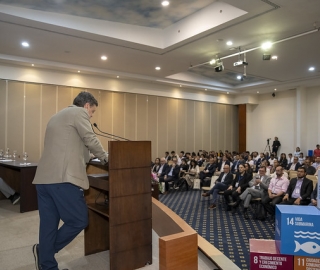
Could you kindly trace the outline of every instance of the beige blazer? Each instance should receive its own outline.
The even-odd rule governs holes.
[[[86,164],[90,159],[89,151],[99,158],[102,164],[107,163],[107,155],[100,142],[92,130],[89,116],[86,109],[72,105],[62,110],[52,117],[49,121],[46,129],[43,154],[39,162],[33,184],[48,184],[68,182],[78,186],[84,189],[88,189],[89,185],[86,170]]]

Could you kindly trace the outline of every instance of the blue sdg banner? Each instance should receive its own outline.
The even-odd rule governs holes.
[[[277,247],[281,254],[315,257],[320,257],[320,212],[318,208],[313,206],[303,206],[281,205],[276,205],[275,239]]]

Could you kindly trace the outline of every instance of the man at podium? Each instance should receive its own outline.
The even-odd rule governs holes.
[[[85,92],[81,92],[74,100],[72,105],[62,110],[53,116],[49,121],[46,129],[43,153],[39,163],[33,184],[36,184],[40,220],[39,243],[33,246],[33,251],[36,265],[36,269],[49,270],[47,269],[58,270],[58,264],[54,256],[58,252],[72,241],[88,224],[88,211],[84,196],[83,190],[89,188],[89,184],[86,172],[86,164],[90,159],[90,152],[104,164],[108,162],[108,157],[100,142],[94,133],[91,126],[90,119],[96,110],[98,103],[92,94]],[[58,229],[60,219],[65,223]]]

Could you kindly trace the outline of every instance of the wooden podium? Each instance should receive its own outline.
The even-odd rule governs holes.
[[[108,167],[92,163],[88,164],[87,171],[90,185],[90,189],[86,193],[86,199],[89,210],[89,224],[85,231],[85,255],[91,254],[107,250],[110,250],[110,270],[123,270],[140,268],[148,264],[152,263],[152,218],[150,162],[151,162],[151,141],[109,141],[109,163]]]

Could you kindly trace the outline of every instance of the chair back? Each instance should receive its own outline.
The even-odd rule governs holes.
[[[306,179],[307,178],[313,181],[313,190],[318,182],[318,179],[316,175],[306,175]]]
[[[291,170],[290,169],[288,174],[290,181],[292,178],[296,178],[297,176],[297,171]]]
[[[215,184],[215,183],[219,176],[212,176],[211,178],[210,189],[212,189]]]

